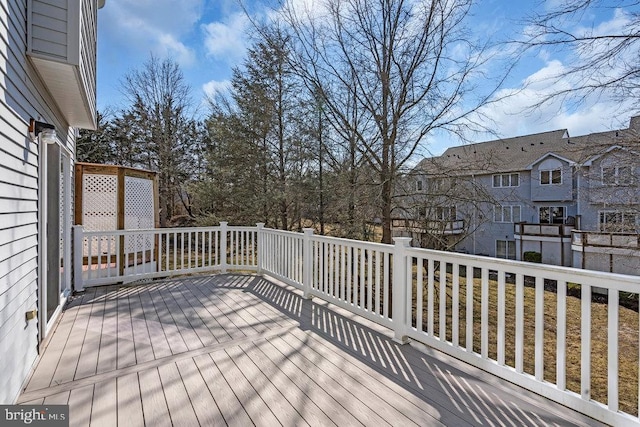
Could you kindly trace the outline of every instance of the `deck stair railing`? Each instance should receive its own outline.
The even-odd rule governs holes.
[[[638,411],[639,323],[637,312],[621,317],[620,298],[637,300],[640,292],[640,277],[614,274],[409,247],[411,238],[399,237],[390,245],[316,235],[311,228],[301,233],[269,229],[260,224],[254,227],[233,227],[224,222],[216,227],[184,228],[99,232],[84,232],[81,226],[74,227],[74,281],[76,291],[91,286],[202,272],[247,271],[267,275],[300,289],[305,298],[320,298],[390,328],[397,342],[417,341],[611,425],[639,425]],[[606,303],[592,303],[593,288],[606,291]],[[127,251],[120,248],[127,241],[154,241],[153,251],[146,245],[127,245]],[[633,344],[620,340],[632,329]],[[629,357],[628,345],[636,349],[627,360],[621,356]]]

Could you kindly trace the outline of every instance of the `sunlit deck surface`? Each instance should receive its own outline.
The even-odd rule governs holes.
[[[304,300],[296,289],[252,275],[211,275],[166,280],[143,285],[92,288],[74,297],[64,312],[19,402],[34,404],[69,404],[71,425],[137,426],[256,425],[264,426],[333,425],[406,426],[523,425],[599,425],[591,419],[442,354],[392,342],[389,330],[319,300]]]

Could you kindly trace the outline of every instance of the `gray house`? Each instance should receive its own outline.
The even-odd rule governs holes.
[[[640,271],[640,135],[640,117],[633,117],[627,129],[573,137],[565,129],[449,148],[441,156],[423,159],[406,178],[398,190],[399,202],[394,221],[394,234],[411,236],[421,246],[510,259],[526,259],[530,256],[539,256],[544,263],[634,274]]]
[[[0,350],[3,372],[0,378],[0,403],[14,403],[70,291],[72,173],[75,154],[75,141],[78,128],[96,128],[96,36],[97,10],[105,2],[97,0],[10,0],[0,5],[1,47],[0,76],[0,148],[2,159],[0,163]]]

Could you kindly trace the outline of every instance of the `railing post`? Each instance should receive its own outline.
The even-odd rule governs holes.
[[[75,291],[84,291],[83,280],[83,225],[72,225],[73,235],[73,270],[74,278],[73,287]]]
[[[407,330],[409,326],[407,317],[411,310],[408,306],[411,302],[411,282],[410,284],[411,274],[407,275],[407,257],[406,250],[409,246],[412,239],[409,237],[393,237],[394,242],[392,283],[393,301],[392,311],[394,335],[393,341],[402,344],[408,343]]]
[[[311,293],[313,276],[313,250],[311,242],[311,237],[314,233],[314,228],[303,228],[304,235],[303,246],[303,299],[311,299],[312,297]]]
[[[220,221],[220,267],[222,273],[227,273],[227,230],[228,222],[224,221]]]
[[[256,223],[257,229],[257,274],[261,275],[263,270],[263,249],[264,245],[263,238],[264,237],[263,232],[265,223]]]

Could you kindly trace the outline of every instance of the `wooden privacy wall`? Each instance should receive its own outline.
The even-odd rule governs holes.
[[[74,219],[76,225],[82,225],[85,231],[101,231],[151,229],[159,227],[158,194],[157,176],[155,172],[113,165],[105,165],[85,163],[77,163],[75,167],[75,188]],[[116,252],[123,257],[129,253],[147,252],[147,260],[155,259],[150,255],[157,251],[156,242],[140,236],[120,236],[118,243],[114,240],[84,241],[83,248],[84,262],[90,256],[96,256],[109,261],[116,256]]]

